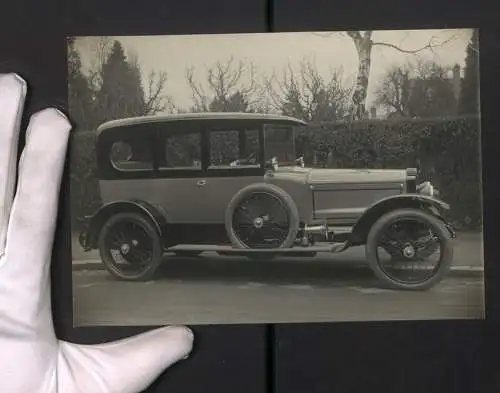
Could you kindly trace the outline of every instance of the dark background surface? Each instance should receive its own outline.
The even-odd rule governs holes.
[[[500,183],[497,179],[498,117],[500,58],[500,33],[498,18],[491,1],[422,0],[418,2],[384,1],[363,1],[275,0],[274,4],[261,0],[242,1],[226,0],[145,0],[138,2],[84,0],[18,0],[3,6],[0,16],[0,72],[17,71],[27,80],[31,89],[26,116],[48,104],[66,109],[66,70],[65,35],[112,35],[222,33],[278,31],[366,29],[480,27],[482,132],[484,193],[485,262],[487,293],[487,321],[468,321],[311,324],[275,325],[193,326],[196,335],[195,350],[190,359],[175,366],[157,381],[147,392],[281,393],[364,392],[446,393],[476,392],[487,393],[500,391],[498,354],[500,349],[498,334],[500,311],[498,299],[500,295],[499,251],[496,240],[498,236]],[[72,328],[71,256],[69,234],[69,192],[66,180],[62,190],[60,215],[53,261],[53,295],[55,324],[58,337],[88,343],[102,342],[135,334],[147,328]]]

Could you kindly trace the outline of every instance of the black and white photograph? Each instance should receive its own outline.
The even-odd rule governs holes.
[[[484,319],[484,283],[480,107],[479,92],[479,29],[458,29],[289,32],[285,33],[67,37],[69,111],[74,125],[70,141],[70,189],[74,326],[188,324],[192,325],[219,324],[474,319]]]

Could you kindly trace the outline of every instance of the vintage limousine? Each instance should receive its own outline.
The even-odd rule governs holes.
[[[222,255],[236,255],[269,260],[275,257],[312,257],[321,252],[340,252],[354,246],[365,246],[366,261],[377,277],[390,287],[401,289],[427,289],[439,282],[448,271],[452,262],[454,232],[441,213],[450,207],[436,197],[436,191],[428,181],[417,185],[417,170],[412,168],[392,169],[329,169],[307,167],[302,156],[296,152],[295,128],[306,123],[290,117],[261,114],[235,113],[199,113],[139,117],[110,121],[98,127],[95,145],[102,207],[86,220],[86,228],[78,238],[84,250],[98,249],[103,262],[110,273],[124,280],[147,280],[152,279],[166,252],[185,256],[195,256],[212,250]]]

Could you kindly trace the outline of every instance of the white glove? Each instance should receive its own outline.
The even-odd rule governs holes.
[[[0,74],[0,393],[137,393],[147,388],[167,367],[188,356],[192,348],[193,336],[190,330],[184,327],[168,327],[148,332],[132,338],[95,346],[76,345],[58,340],[54,334],[51,308],[49,272],[61,179],[71,125],[63,114],[55,109],[46,109],[32,116],[26,135],[26,143],[19,165],[19,176],[16,180],[18,135],[27,87],[25,81],[16,74]],[[13,194],[17,179],[17,193]]]

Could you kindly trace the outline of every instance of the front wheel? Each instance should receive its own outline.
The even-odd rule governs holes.
[[[453,251],[451,234],[443,221],[436,217],[424,211],[413,209],[401,209],[387,213],[378,219],[369,232],[366,244],[366,255],[368,263],[376,276],[392,289],[418,290],[426,290],[439,283],[451,268],[453,257]]]
[[[130,281],[146,281],[152,279],[163,257],[163,244],[159,233],[151,221],[140,214],[134,213],[120,213],[110,217],[104,224],[100,233],[98,242],[100,254],[104,265],[111,274],[120,279]]]

